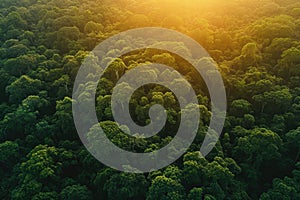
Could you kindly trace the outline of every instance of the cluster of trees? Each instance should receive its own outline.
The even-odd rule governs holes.
[[[0,5],[0,187],[0,199],[22,200],[27,199],[41,200],[74,199],[82,200],[97,199],[197,200],[242,199],[300,199],[300,13],[300,3],[296,0],[250,0],[230,1],[216,0],[208,1],[200,0],[196,1],[152,0],[146,1],[126,0],[1,0]],[[157,85],[147,85],[135,91],[130,104],[131,114],[136,123],[142,125],[149,123],[148,110],[155,103],[161,104],[166,108],[168,116],[166,125],[159,134],[148,139],[130,136],[122,132],[113,120],[110,102],[112,89],[120,77],[128,70],[142,63],[149,62],[158,62],[175,68],[191,83],[197,94],[201,116],[200,127],[194,142],[183,156],[170,166],[154,172],[142,174],[134,174],[119,172],[105,166],[92,157],[79,140],[72,117],[72,87],[77,72],[83,60],[97,44],[110,36],[127,29],[146,26],[158,26],[177,30],[190,36],[201,44],[218,64],[225,83],[228,102],[228,112],[222,136],[210,154],[204,158],[198,153],[211,117],[209,96],[203,81],[186,61],[171,53],[152,50],[143,50],[125,55],[113,62],[101,80],[97,89],[96,108],[99,121],[106,134],[113,143],[124,149],[136,152],[150,152],[161,148],[171,141],[180,123],[180,110],[176,96],[167,88]],[[172,75],[168,70],[164,71],[166,80],[177,84]],[[157,72],[147,69],[142,76],[155,76]]]

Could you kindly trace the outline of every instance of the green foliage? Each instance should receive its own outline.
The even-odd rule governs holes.
[[[146,180],[144,175],[140,174],[134,174],[123,173],[119,174],[116,174],[110,177],[106,182],[104,186],[104,190],[107,192],[108,198],[108,199],[112,200],[117,199],[124,200],[134,198],[145,198],[144,194],[146,193],[148,185],[148,183]]]
[[[73,186],[68,186],[62,190],[59,196],[60,196],[60,199],[72,200],[74,199],[83,200],[87,200],[91,199],[91,193],[87,188],[86,186],[76,185],[71,185]]]
[[[12,83],[8,86],[7,86],[6,90],[9,94],[10,101],[13,103],[19,103],[25,98],[30,95],[33,95],[38,94],[38,93],[42,86],[42,82],[40,80],[34,79],[31,78],[25,75],[24,75]]]
[[[187,200],[202,200],[202,195],[203,191],[202,188],[194,188],[190,190],[188,196],[187,195]]]
[[[282,179],[277,178],[273,180],[273,184],[271,189],[261,195],[260,199],[264,200],[273,199],[292,199],[292,200],[300,198],[300,190],[298,186],[299,176],[296,175],[299,175],[299,162],[298,165],[298,169],[293,171],[294,175],[295,176],[291,178],[289,177],[285,177]]]
[[[164,176],[157,176],[152,182],[148,192],[147,195],[147,200],[154,200],[158,199],[167,200],[179,200],[183,199],[184,195],[184,189],[182,185],[175,180],[168,178]]]
[[[11,141],[7,141],[5,142],[0,144],[0,150],[1,154],[0,155],[0,162],[3,167],[5,166],[5,169],[10,169],[14,166],[13,165],[17,163],[20,155],[19,149],[19,145],[16,143]]]
[[[300,155],[300,23],[299,19],[300,5],[297,0],[271,0],[267,1],[253,0],[228,1],[218,0],[207,1],[151,0],[145,1],[129,0],[0,0],[0,178],[0,199],[22,200],[27,199],[39,200],[80,199],[176,200],[257,199],[267,200],[278,199],[300,199],[299,185],[300,181],[299,161]],[[136,174],[120,173],[99,163],[84,147],[79,139],[74,125],[72,113],[72,88],[78,70],[84,60],[89,64],[90,73],[85,75],[93,80],[79,86],[80,98],[87,104],[94,81],[96,71],[108,61],[112,62],[99,81],[95,101],[98,120],[107,137],[120,148],[138,153],[151,152],[166,146],[177,132],[182,113],[199,109],[201,119],[195,140],[183,156],[166,168],[146,174]],[[219,142],[210,154],[204,158],[199,151],[212,116],[210,99],[205,82],[185,59],[172,53],[156,49],[160,45],[176,47],[176,51],[188,57],[192,54],[180,41],[165,43],[158,42],[148,49],[131,52],[114,60],[110,58],[116,53],[131,49],[125,40],[115,40],[116,49],[112,49],[106,54],[109,58],[104,60],[94,55],[85,59],[98,43],[117,33],[133,28],[146,26],[170,28],[192,37],[207,50],[218,66],[225,84],[228,104],[226,123]],[[158,134],[149,138],[143,138],[141,133],[131,136],[124,133],[114,121],[111,106],[112,91],[117,90],[117,102],[123,99],[131,87],[127,82],[115,87],[119,79],[132,68],[148,63],[160,63],[174,68],[191,84],[198,98],[198,104],[188,106],[181,110],[178,101],[180,97],[161,85],[147,84],[135,91],[130,100],[130,114],[134,122],[139,125],[150,124],[149,111],[152,105],[161,104],[168,114],[166,124]],[[156,79],[160,73],[166,81],[178,88],[183,96],[190,88],[177,78],[176,72],[145,69],[133,81],[142,84],[146,76]],[[95,125],[86,134],[90,146],[99,150],[99,127]],[[206,57],[197,61],[204,66],[214,61]],[[136,38],[136,45],[143,45],[145,41]],[[85,123],[90,119],[82,119]]]
[[[58,194],[55,192],[41,192],[37,194],[31,199],[34,200],[57,200],[58,198]]]

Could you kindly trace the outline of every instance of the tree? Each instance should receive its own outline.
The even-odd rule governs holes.
[[[126,66],[122,59],[115,59],[109,66],[106,70],[104,76],[104,77],[108,77],[106,78],[111,81],[115,84],[119,79],[125,72]]]
[[[147,190],[148,184],[148,183],[143,174],[142,174],[119,173],[112,176],[106,182],[104,186],[104,190],[107,191],[107,195],[109,200],[119,199],[120,200],[124,200],[134,198],[145,198],[145,194]]]
[[[290,150],[291,154],[296,156],[294,158],[295,162],[299,160],[300,152],[300,127],[297,128],[297,129],[289,131],[286,135],[288,149]]]
[[[159,199],[164,200],[180,200],[184,199],[184,189],[182,185],[176,181],[170,178],[168,178],[164,176],[157,176],[152,182],[148,192],[147,195],[147,200],[155,200]]]
[[[236,147],[234,149],[234,153],[235,157],[238,161],[242,161],[250,163],[254,164],[253,165],[253,167],[259,167],[263,162],[267,162],[269,160],[277,158],[280,156],[279,150],[282,143],[282,141],[280,137],[275,133],[267,129],[263,128],[255,128],[249,132],[249,135],[247,135],[238,139],[238,143]]]
[[[143,27],[147,26],[148,23],[149,25],[149,20],[147,16],[143,14],[133,14],[129,16],[128,17],[128,18],[125,23],[125,27],[134,28],[139,27]]]
[[[58,176],[61,172],[61,168],[62,164],[58,161],[59,151],[59,150],[54,147],[49,147],[45,145],[39,145],[33,149],[27,156],[28,160],[22,163],[20,167],[21,167],[23,173],[23,177],[25,182],[30,180],[31,179],[35,179],[40,181],[45,180],[51,181],[50,180],[54,180],[56,176]]]
[[[55,43],[58,48],[59,49],[60,49],[62,53],[66,53],[71,50],[72,50],[72,46],[71,46],[73,41],[77,41],[79,38],[81,33],[77,26],[67,27],[68,26],[60,28],[57,32],[57,39]]]
[[[62,100],[57,101],[56,107],[56,111],[54,115],[55,117],[55,121],[56,127],[58,130],[57,134],[56,134],[58,138],[63,139],[67,139],[72,140],[76,138],[77,138],[77,133],[74,124],[72,112],[72,99],[68,97],[66,97]]]
[[[0,158],[0,169],[4,170],[2,171],[12,170],[12,168],[19,160],[20,154],[19,149],[19,145],[15,142],[10,141],[6,141],[6,142],[0,144],[0,153],[1,151]]]
[[[261,55],[256,43],[247,43],[242,49],[241,55],[237,57],[233,60],[233,66],[237,66],[238,68],[236,69],[241,70],[246,71],[249,67],[258,65],[262,59]]]
[[[9,76],[9,75],[5,70],[1,69],[0,70],[0,80],[1,78],[0,87],[0,100],[1,102],[5,101],[6,103],[7,99],[6,101],[7,97],[7,94],[5,92],[5,88],[11,83],[9,82],[13,82],[13,77]]]
[[[281,179],[277,178],[276,177],[273,181],[272,188],[271,188],[260,196],[260,199],[265,200],[278,199],[290,199],[295,200],[300,198],[300,190],[298,186],[300,176],[299,175],[300,164],[299,161],[296,165],[296,170],[293,171],[293,177],[285,177]]]
[[[300,51],[298,48],[292,47],[283,52],[281,55],[281,59],[279,60],[278,67],[279,67],[278,74],[282,76],[286,79],[287,79],[292,76],[300,76],[300,69],[299,71],[300,61],[299,57],[300,55]]]
[[[32,126],[36,123],[37,119],[38,112],[35,108],[31,107],[25,100],[23,102],[15,111],[7,113],[4,117],[0,124],[2,135],[3,138],[12,140],[18,138],[18,137],[22,138],[32,130]],[[18,123],[15,123],[17,119]]]
[[[30,180],[25,183],[21,183],[19,186],[12,190],[10,197],[13,200],[22,200],[28,198],[32,198],[41,191],[42,187],[42,184],[33,179],[34,180]]]
[[[6,88],[6,92],[9,93],[9,98],[12,103],[19,103],[25,98],[30,95],[34,95],[38,94],[38,93],[42,87],[42,83],[40,80],[34,79],[31,78],[25,75],[23,75],[18,79],[16,80],[8,86]]]
[[[270,54],[270,58],[268,55],[268,60],[266,61],[271,62],[275,65],[277,63],[276,61],[281,58],[281,56],[282,52],[289,48],[293,45],[294,41],[292,38],[274,38],[271,43],[267,48],[266,46],[266,53]]]
[[[182,170],[180,170],[177,166],[173,166],[171,165],[169,166],[164,170],[163,175],[168,178],[170,178],[179,182],[181,181],[182,177]]]
[[[71,82],[69,77],[68,75],[64,75],[59,78],[60,79],[55,80],[52,86],[54,88],[55,92],[55,93],[59,99],[61,99],[65,97],[65,96],[69,96],[71,95],[70,92],[70,86]]]
[[[22,55],[16,58],[11,58],[5,61],[4,64],[4,69],[10,73],[12,75],[16,76],[20,76],[26,74],[31,69],[35,69],[36,64],[37,60],[35,56],[31,55]]]
[[[247,135],[238,139],[237,145],[233,149],[233,157],[237,162],[241,163],[242,171],[243,176],[247,179],[249,189],[256,191],[262,191],[264,188],[253,183],[260,182],[267,174],[272,173],[270,174],[276,173],[275,170],[269,172],[270,164],[275,169],[278,164],[278,160],[281,156],[281,152],[282,140],[277,134],[267,129],[263,128],[256,128],[249,131]]]
[[[96,174],[94,179],[93,181],[93,185],[96,189],[96,193],[99,198],[106,198],[107,200],[107,191],[104,187],[107,182],[113,175],[117,174],[117,172],[111,168],[103,168]]]
[[[213,198],[214,197],[217,199],[221,199],[219,200],[225,199],[225,192],[217,182],[213,182],[206,188],[206,192],[209,194],[213,194]]]
[[[295,34],[295,25],[293,17],[286,15],[280,14],[282,15],[278,15],[258,20],[251,26],[249,28],[253,35],[261,41],[268,39],[269,41],[275,38],[292,38]]]
[[[60,194],[60,199],[71,200],[77,199],[80,200],[90,200],[92,196],[91,193],[86,186],[78,185],[70,185],[72,186],[68,186],[63,189]]]
[[[57,200],[58,198],[58,194],[55,192],[41,192],[39,193],[34,196],[33,196],[32,200]]]
[[[289,107],[290,105],[291,107],[292,96],[288,88],[283,88],[275,91],[265,92],[264,93],[253,96],[253,100],[259,104],[261,113],[272,113],[270,114],[277,113],[282,113],[286,112]],[[276,107],[276,110],[272,108]]]
[[[188,196],[187,195],[187,200],[201,200],[203,199],[202,194],[203,196],[203,189],[201,188],[194,188],[190,190]]]
[[[104,96],[98,96],[97,99],[97,103],[96,107],[97,115],[98,116],[100,121],[110,120],[114,119],[113,118],[111,107],[111,95],[106,95]]]
[[[93,21],[89,21],[85,26],[84,28],[84,32],[88,34],[91,33],[97,33],[104,30],[102,29],[104,28],[102,24],[97,23]]]
[[[184,184],[190,188],[191,187],[195,187],[200,186],[203,184],[203,180],[204,168],[206,167],[197,162],[193,160],[188,160],[183,163],[184,164],[183,171],[183,177],[182,177]]]
[[[247,100],[241,99],[237,99],[239,100],[235,100],[231,103],[230,110],[230,114],[237,117],[241,117],[245,115],[245,114],[249,114],[251,110],[251,105]]]
[[[8,48],[5,54],[7,58],[15,58],[26,54],[29,50],[25,45],[21,44],[18,44],[14,45]]]

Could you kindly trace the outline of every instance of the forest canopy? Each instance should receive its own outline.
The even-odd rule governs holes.
[[[159,0],[0,0],[0,178],[0,199],[21,200],[25,199],[42,200],[74,199],[79,200],[99,199],[118,200],[215,200],[261,199],[266,200],[287,199],[295,200],[300,199],[300,4],[298,0],[197,0],[193,1]],[[186,60],[169,52],[150,49],[134,51],[114,60],[99,81],[95,102],[98,120],[107,137],[117,146],[128,151],[141,153],[155,151],[170,143],[177,131],[182,112],[179,108],[178,99],[168,88],[149,83],[135,91],[130,102],[130,115],[138,125],[149,125],[149,108],[156,103],[163,105],[167,112],[166,126],[156,135],[150,138],[133,137],[125,134],[114,120],[111,105],[112,90],[122,75],[141,64],[152,62],[168,65],[182,74],[196,92],[201,119],[194,142],[190,145],[187,152],[172,164],[162,169],[148,173],[130,173],[120,172],[102,164],[90,154],[79,139],[74,123],[72,111],[72,96],[74,80],[83,61],[100,42],[120,32],[140,27],[161,27],[178,31],[189,36],[203,46],[217,65],[225,84],[228,108],[225,123],[221,136],[213,150],[204,158],[199,151],[212,116],[210,97],[204,82]],[[161,74],[173,85],[179,84],[170,71],[166,70]],[[155,77],[158,71],[146,69],[137,81],[143,81],[143,76]],[[96,125],[87,132],[89,142],[97,141],[94,133],[98,131]],[[104,61],[89,56],[91,67]],[[117,45],[126,48],[126,42],[119,40]],[[80,95],[83,99],[89,97],[87,92]],[[91,83],[87,83],[83,88],[89,88]],[[180,51],[186,52],[183,46]]]

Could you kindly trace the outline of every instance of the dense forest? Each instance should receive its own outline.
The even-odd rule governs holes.
[[[300,2],[296,0],[197,0],[193,1],[159,0],[0,0],[0,178],[0,199],[23,200],[27,199],[40,200],[81,200],[98,199],[121,200],[215,200],[229,199],[236,200],[258,199],[265,200],[300,200]],[[162,27],[178,31],[191,37],[204,47],[216,63],[225,83],[228,107],[225,125],[217,144],[207,156],[201,156],[199,150],[209,124],[211,116],[210,96],[202,80],[185,60],[169,52],[152,49],[144,49],[127,54],[115,60],[106,71],[97,88],[96,107],[99,122],[107,137],[115,144],[123,149],[134,152],[149,152],[162,148],[172,140],[180,122],[180,111],[177,97],[167,88],[157,85],[147,85],[138,89],[134,94],[130,102],[130,114],[136,123],[142,125],[149,123],[148,111],[151,105],[158,103],[164,106],[168,114],[165,128],[155,136],[146,139],[137,137],[132,137],[122,132],[114,120],[110,104],[112,90],[120,77],[126,72],[142,63],[153,62],[165,64],[179,71],[191,84],[196,91],[201,118],[195,140],[186,153],[175,162],[165,168],[147,173],[128,173],[118,171],[104,165],[94,158],[84,146],[79,138],[74,124],[72,110],[72,93],[75,77],[83,61],[98,43],[120,32],[139,27]],[[139,77],[155,75],[156,71],[146,70]],[[88,134],[91,141],[96,140],[93,134],[97,129],[91,128]],[[169,81],[173,81],[172,74],[165,70],[164,75]]]

